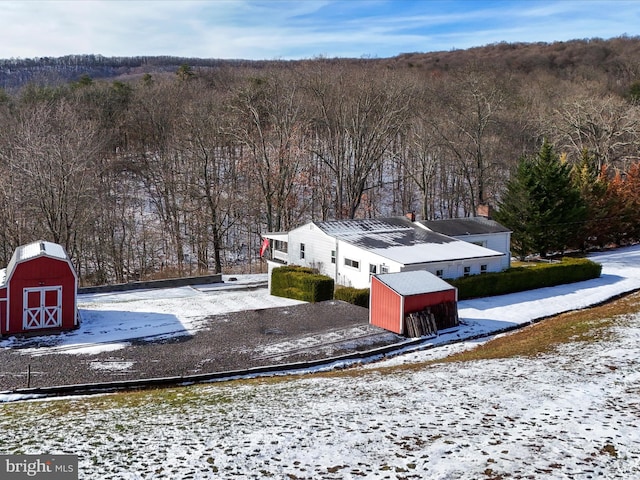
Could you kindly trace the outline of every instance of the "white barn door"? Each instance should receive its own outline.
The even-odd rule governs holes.
[[[62,286],[25,288],[23,292],[23,327],[25,330],[30,329],[53,328],[62,326]]]

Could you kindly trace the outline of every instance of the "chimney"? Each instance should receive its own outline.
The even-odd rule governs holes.
[[[405,215],[411,222],[415,222],[416,218],[415,212],[413,211],[411,212],[410,212]]]
[[[486,204],[481,204],[477,206],[476,211],[476,215],[480,217],[485,217],[483,218],[491,219],[494,210],[493,209],[490,205]]]

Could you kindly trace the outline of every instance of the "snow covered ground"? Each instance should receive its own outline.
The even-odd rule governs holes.
[[[80,455],[80,478],[117,479],[311,478],[315,479],[398,478],[457,479],[627,479],[640,478],[640,313],[620,319],[611,337],[596,343],[563,345],[557,353],[535,357],[435,365],[428,368],[378,371],[374,366],[413,362],[451,351],[451,345],[410,353],[331,378],[311,376],[275,381],[269,380],[196,386],[168,391],[48,401],[9,403],[0,406],[0,450],[4,453],[64,453]],[[466,325],[448,339],[476,335],[564,311],[587,306],[640,287],[640,246],[593,256],[604,265],[602,278],[588,282],[487,299],[461,302],[460,315]],[[121,313],[141,300],[94,297],[84,299],[83,314],[91,309],[109,318],[106,304]],[[161,308],[177,308],[173,314],[186,329],[199,327],[174,305],[191,306],[179,292]],[[105,334],[119,331],[105,326]],[[464,341],[454,348],[466,348]]]

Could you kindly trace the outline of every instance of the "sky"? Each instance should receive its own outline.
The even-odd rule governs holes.
[[[598,38],[607,39],[624,35],[633,36],[640,34],[640,1],[636,0],[207,0],[0,0],[0,58],[30,58],[85,54],[109,56],[153,56],[162,55],[198,58],[269,60],[292,60],[322,57],[383,58],[414,52],[448,51],[501,42],[548,42]]]

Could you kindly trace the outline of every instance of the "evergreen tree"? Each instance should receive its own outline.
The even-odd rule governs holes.
[[[583,250],[592,245],[603,246],[609,239],[612,213],[609,207],[610,202],[607,193],[609,182],[607,176],[607,167],[603,165],[602,170],[598,170],[597,159],[587,149],[583,149],[579,163],[575,164],[571,171],[571,176],[574,186],[579,190],[586,207],[586,220],[580,230],[580,243],[575,245]]]
[[[535,158],[526,158],[521,161],[516,174],[507,184],[507,189],[499,205],[499,210],[496,215],[496,219],[512,230],[513,249],[521,258],[530,253],[537,253],[542,256],[564,250],[568,246],[576,243],[583,223],[586,217],[586,207],[579,190],[572,182],[570,166],[554,152],[552,145],[545,141]]]

